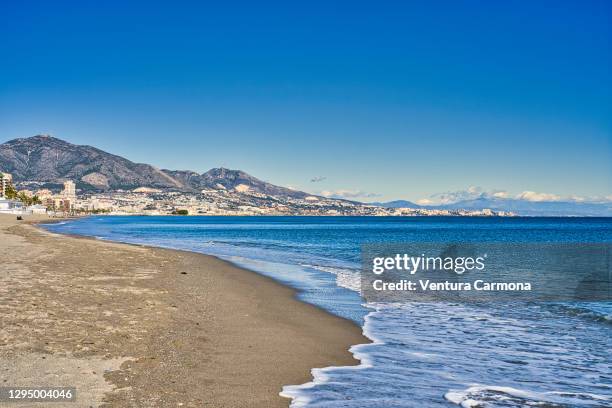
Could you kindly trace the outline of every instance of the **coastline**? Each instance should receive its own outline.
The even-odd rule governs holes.
[[[3,386],[77,385],[77,406],[210,406],[243,406],[286,407],[291,401],[278,395],[284,385],[306,383],[312,379],[311,369],[317,367],[355,365],[359,363],[348,350],[351,345],[370,342],[354,323],[297,300],[295,291],[271,279],[214,257],[190,252],[111,242],[87,238],[53,234],[29,224],[55,219],[29,216],[19,223],[13,216],[0,216],[0,247],[8,259],[0,270],[3,287],[0,299],[0,314],[4,326],[0,334],[0,357],[14,368],[2,373]]]

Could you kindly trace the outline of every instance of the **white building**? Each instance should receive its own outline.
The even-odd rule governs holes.
[[[0,198],[4,198],[7,187],[12,183],[12,178],[11,174],[7,173],[0,172]]]
[[[26,208],[27,213],[28,212],[30,212],[33,214],[46,214],[47,212],[47,208],[43,205],[42,205],[36,204],[38,205],[33,205]]]
[[[76,189],[75,184],[73,181],[69,180],[64,182],[64,189],[61,193],[63,197],[72,201],[73,203],[76,199]]]
[[[19,201],[13,200],[4,199],[0,198],[0,213],[17,214],[22,214],[24,211],[23,203]]]
[[[75,184],[72,180],[68,180],[63,183],[64,184],[64,188],[60,195],[54,197],[54,208],[59,209],[63,211],[70,211],[75,208],[76,200],[76,189]]]

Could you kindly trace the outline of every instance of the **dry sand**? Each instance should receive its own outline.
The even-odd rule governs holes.
[[[113,243],[52,234],[28,224],[46,217],[30,216],[19,222],[14,215],[0,215],[0,375],[0,386],[77,386],[77,403],[28,404],[27,406],[74,407],[287,407],[290,401],[278,395],[283,385],[304,383],[311,379],[310,368],[334,365],[352,365],[358,363],[347,350],[350,345],[367,342],[356,325],[296,300],[294,291],[267,278],[212,257],[193,253]]]

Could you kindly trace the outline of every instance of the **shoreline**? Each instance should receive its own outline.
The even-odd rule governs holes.
[[[133,246],[139,248],[146,248],[154,250],[166,250],[189,254],[195,254],[212,258],[219,262],[227,264],[230,267],[239,269],[259,276],[264,279],[268,280],[272,283],[293,291],[295,300],[313,307],[325,313],[349,322],[360,330],[363,328],[352,320],[341,317],[318,305],[299,300],[298,296],[302,291],[289,285],[285,284],[274,278],[266,275],[248,267],[239,265],[238,263],[211,254],[174,248],[130,242],[118,241],[91,236],[68,233],[58,233],[47,230],[38,226],[44,224],[50,224],[73,220],[77,218],[73,217],[71,218],[64,218],[45,220],[30,221],[24,220],[25,223],[35,226],[40,231],[51,235],[68,237],[85,240],[91,240],[95,242],[109,243],[113,243],[121,245]],[[366,336],[366,342],[354,344],[349,347],[371,343],[374,341]]]
[[[3,372],[4,385],[33,386],[33,366],[46,372],[46,382],[59,378],[74,381],[78,386],[76,406],[239,406],[286,407],[291,401],[279,395],[284,385],[300,384],[312,381],[311,369],[319,367],[358,365],[359,361],[348,351],[351,346],[370,342],[355,323],[336,316],[296,298],[297,291],[272,279],[213,256],[184,251],[102,240],[91,237],[58,235],[29,224],[62,221],[54,218],[26,216],[21,223],[11,216],[0,216],[0,246],[4,252],[14,254],[17,259],[0,270],[5,289],[0,299],[0,314],[7,327],[0,332],[0,356],[14,365],[10,378]],[[71,364],[86,368],[87,374],[71,372]],[[9,293],[21,293],[14,299]]]

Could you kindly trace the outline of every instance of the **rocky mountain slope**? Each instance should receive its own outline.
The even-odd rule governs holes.
[[[257,192],[273,195],[302,198],[309,194],[278,186],[262,181],[242,171],[219,168],[214,168],[203,174],[190,171],[162,170],[148,164],[136,163],[122,157],[111,154],[91,146],[77,145],[46,135],[38,135],[33,137],[16,139],[0,144],[0,171],[4,171],[12,174],[15,182],[37,182],[45,184],[61,184],[64,180],[71,179],[77,183],[77,188],[87,191],[105,191],[146,187],[166,190],[189,191],[199,191],[203,189],[220,189]]]

